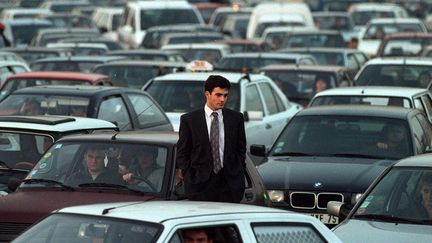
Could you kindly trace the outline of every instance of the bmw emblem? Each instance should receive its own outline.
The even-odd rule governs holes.
[[[314,185],[314,188],[320,188],[324,185],[320,182],[315,182],[317,183],[314,183],[313,187]]]

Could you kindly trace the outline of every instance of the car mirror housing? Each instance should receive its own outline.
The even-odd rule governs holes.
[[[329,201],[327,204],[327,212],[331,215],[339,217],[341,212],[341,209],[344,203],[343,202],[335,201]]]
[[[266,155],[266,149],[265,145],[258,145],[254,144],[250,146],[250,153],[253,155],[261,157],[265,157]]]
[[[245,121],[259,121],[263,120],[263,112],[261,111],[245,111],[244,113],[244,117]]]

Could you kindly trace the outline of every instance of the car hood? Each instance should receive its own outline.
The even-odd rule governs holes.
[[[70,206],[87,204],[113,202],[138,201],[147,201],[155,198],[152,196],[142,196],[138,194],[106,192],[101,193],[97,190],[87,191],[61,191],[60,189],[46,190],[29,189],[15,192],[3,197],[0,197],[0,223],[6,222],[11,223],[33,223],[52,212],[54,210]]]
[[[267,162],[260,165],[258,170],[262,178],[267,189],[278,190],[291,190],[322,191],[345,192],[364,192],[377,176],[395,161],[389,160],[378,160],[358,158],[328,157],[269,157]],[[320,183],[320,186],[316,186],[315,183]]]
[[[352,219],[344,222],[333,231],[340,238],[342,242],[358,243],[363,242],[375,243],[390,242],[394,243],[411,242],[432,242],[432,225],[400,224],[384,222],[379,222],[363,220],[356,220]]]

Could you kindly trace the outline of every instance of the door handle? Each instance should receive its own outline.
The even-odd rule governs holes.
[[[270,124],[266,124],[265,128],[267,129],[271,129],[272,127],[272,125]]]

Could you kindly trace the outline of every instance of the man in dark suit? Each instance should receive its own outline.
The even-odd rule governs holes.
[[[245,189],[245,167],[246,141],[243,115],[239,112],[224,108],[224,106],[227,100],[230,87],[229,81],[224,77],[217,75],[210,75],[205,83],[204,92],[206,99],[206,103],[204,107],[198,110],[190,112],[181,116],[179,135],[179,139],[177,145],[177,164],[179,178],[184,182],[186,196],[191,200],[204,201],[235,202],[240,202],[243,197]]]

